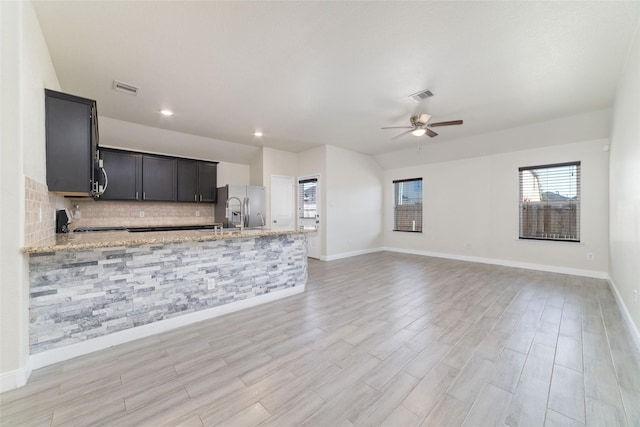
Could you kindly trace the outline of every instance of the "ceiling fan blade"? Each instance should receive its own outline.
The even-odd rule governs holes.
[[[438,133],[435,132],[428,128],[427,127],[426,132],[428,136],[433,137],[438,136]]]
[[[380,129],[413,129],[413,126],[399,126],[397,127],[383,127]]]
[[[432,127],[446,126],[455,125],[461,125],[463,124],[463,120],[453,120],[455,121],[451,121],[432,123],[427,126]]]
[[[407,134],[412,132],[414,130],[412,129],[409,130],[393,137],[392,140],[395,140]]]

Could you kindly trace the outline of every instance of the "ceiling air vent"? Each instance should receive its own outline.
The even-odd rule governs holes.
[[[115,80],[113,82],[113,87],[112,85],[113,90],[125,93],[134,96],[138,94],[139,88],[133,85],[119,81]]]
[[[429,97],[433,96],[432,92],[428,90],[424,90],[408,96],[416,102],[418,102]]]

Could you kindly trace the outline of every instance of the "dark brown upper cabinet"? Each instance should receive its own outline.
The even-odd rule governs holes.
[[[198,162],[198,171],[199,199],[200,202],[207,202],[216,203],[217,199],[217,163],[207,162],[202,162]]]
[[[149,155],[142,155],[142,173],[143,195],[142,199],[146,201],[176,201],[177,197],[177,159],[169,157]]]
[[[208,162],[186,159],[178,159],[178,201],[185,202],[204,202],[215,203],[217,191],[217,164],[212,162]]]
[[[98,191],[97,180],[100,174],[97,163],[96,152],[98,143],[97,122],[97,110],[95,101],[51,90],[45,88],[45,106],[46,162],[46,172],[48,191],[63,195],[72,196],[93,196]]]
[[[101,151],[103,159],[104,167],[108,177],[108,184],[104,193],[101,198],[105,200],[115,200],[134,201],[142,199],[142,154],[126,151],[102,148]]]
[[[104,168],[108,176],[108,184],[102,199],[106,200],[141,201],[166,201],[215,203],[217,191],[217,163],[198,160],[151,154],[108,148],[100,148],[104,161]]]
[[[198,169],[196,160],[178,159],[178,170],[177,197],[179,202],[194,202],[198,201]]]

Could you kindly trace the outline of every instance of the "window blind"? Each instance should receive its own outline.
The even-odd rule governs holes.
[[[580,184],[581,162],[575,162],[523,167],[519,168],[519,188],[520,192],[519,205],[520,217],[519,224],[519,239],[530,239],[580,242]]]
[[[299,201],[298,205],[299,209],[299,218],[304,219],[315,219],[317,214],[317,178],[298,180],[298,197]]]
[[[393,181],[394,189],[394,231],[418,232],[422,232],[422,201],[423,197],[422,178],[414,178],[410,179],[398,180]]]

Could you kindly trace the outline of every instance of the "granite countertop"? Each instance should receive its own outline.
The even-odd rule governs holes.
[[[246,230],[242,233],[230,233],[226,231],[222,235],[210,229],[206,230],[192,230],[162,231],[138,233],[123,231],[74,233],[57,234],[36,244],[22,248],[23,253],[34,254],[64,251],[78,251],[98,248],[128,246],[138,246],[143,245],[188,242],[198,242],[256,237],[309,233],[316,230],[293,230],[279,231],[252,229]]]

